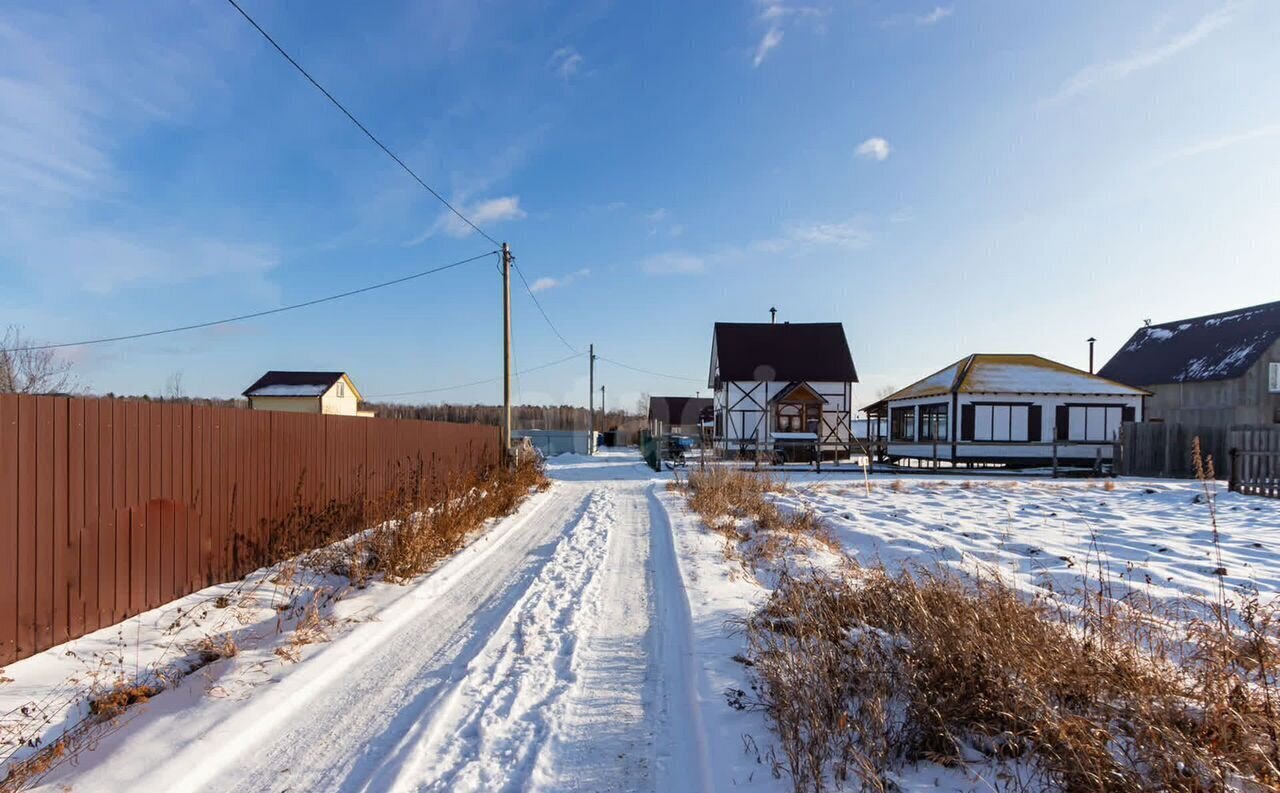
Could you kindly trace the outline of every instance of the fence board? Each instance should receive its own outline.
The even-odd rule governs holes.
[[[116,622],[216,582],[232,580],[275,560],[275,533],[296,507],[309,514],[344,501],[376,496],[421,459],[433,494],[450,476],[498,463],[498,433],[489,426],[279,413],[131,401],[0,394],[0,665]]]
[[[18,481],[15,475],[0,476],[0,666],[17,658],[19,567],[18,512]],[[18,401],[15,395],[0,394],[0,471],[15,471],[19,457],[18,430]]]

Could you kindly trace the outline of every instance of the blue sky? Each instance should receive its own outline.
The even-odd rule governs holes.
[[[633,366],[704,379],[713,321],[783,320],[844,322],[868,402],[885,386],[902,386],[970,352],[1033,352],[1084,366],[1087,336],[1098,336],[1100,363],[1146,318],[1162,321],[1280,299],[1280,5],[1267,2],[728,2],[276,2],[243,0],[248,11],[422,176],[512,248],[547,311],[571,343]],[[407,274],[489,250],[364,138],[221,0],[195,2],[70,3],[9,6],[0,22],[0,319],[48,342],[125,333],[256,311]],[[240,325],[70,351],[84,385],[99,392],[159,393],[178,370],[191,394],[233,396],[267,368],[346,369],[367,396],[437,388],[497,376],[500,359],[500,280],[485,261],[400,287]],[[518,286],[514,298],[517,368],[532,368],[569,354]],[[579,360],[519,377],[522,402],[586,402],[586,364]],[[687,393],[706,386],[598,364],[612,403],[646,393]],[[404,398],[408,401],[497,401],[497,383]]]

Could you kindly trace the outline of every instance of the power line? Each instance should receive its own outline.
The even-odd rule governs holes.
[[[667,374],[655,371],[632,366],[597,354],[597,359],[623,368],[642,373],[666,378],[691,382],[704,382],[699,379]]]
[[[514,268],[519,276],[527,292],[545,321],[552,331],[567,348],[576,352],[580,352],[577,348],[572,345],[558,330],[541,304],[522,272],[518,265],[513,264]]]
[[[394,161],[417,182],[461,220],[493,244],[500,245],[499,241],[495,239],[474,223],[420,177],[398,156],[394,153],[325,88],[314,78],[264,29],[234,0],[226,0],[237,11],[301,74],[388,156]]]
[[[131,340],[205,328],[268,316],[324,303],[403,283],[464,265],[497,253],[497,251],[492,251],[427,270],[368,286],[291,305],[221,319],[164,329],[109,337],[105,337],[72,342],[38,345],[12,349],[10,352],[18,352],[64,348]]]
[[[367,395],[371,398],[386,398],[436,393],[496,382],[502,380],[501,376],[481,380],[442,387],[412,391]],[[517,372],[515,374],[527,374],[549,368],[583,356],[585,353],[579,352],[569,356]]]

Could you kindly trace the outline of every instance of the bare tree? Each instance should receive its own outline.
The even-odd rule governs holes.
[[[63,393],[74,390],[77,386],[72,370],[72,363],[53,349],[33,349],[41,343],[24,336],[19,326],[11,325],[6,328],[0,343],[0,393]]]
[[[164,395],[166,399],[173,400],[179,400],[186,396],[183,386],[183,370],[177,370],[169,375],[166,382]]]
[[[879,401],[884,399],[899,390],[896,386],[890,385],[886,385],[878,389],[876,393],[876,400]]]
[[[636,407],[636,413],[643,417],[647,417],[649,412],[650,394],[642,392],[639,396]]]

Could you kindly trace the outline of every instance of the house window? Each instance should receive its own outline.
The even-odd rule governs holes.
[[[1124,408],[1120,406],[1078,406],[1069,406],[1067,413],[1067,440],[1081,442],[1105,442],[1115,440],[1124,416]]]
[[[915,437],[915,407],[910,407],[891,409],[891,440],[900,441],[913,441]]]
[[[336,396],[340,398],[345,397],[345,385],[341,380],[337,383],[336,390]]]
[[[973,405],[972,437],[966,440],[989,442],[1027,442],[1031,439],[1032,407],[1024,404],[1010,404],[988,403]]]
[[[924,441],[945,441],[948,437],[948,406],[945,402],[940,404],[921,405],[919,413],[919,440]]]
[[[1268,381],[1270,393],[1280,393],[1280,362],[1269,362],[1269,376]]]

